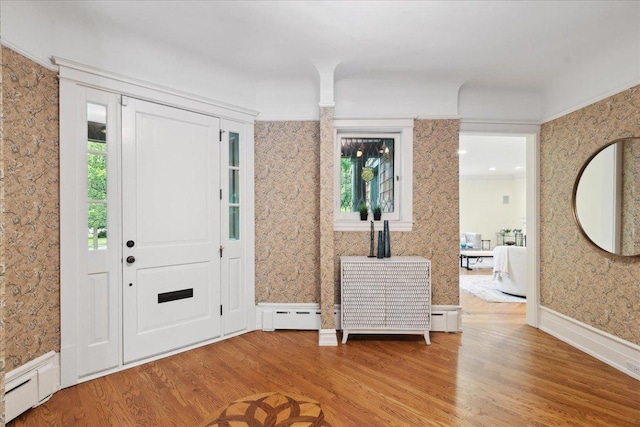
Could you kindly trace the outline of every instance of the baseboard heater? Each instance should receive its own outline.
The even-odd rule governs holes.
[[[321,330],[321,311],[318,303],[258,303],[257,308],[257,319],[259,323],[256,328],[266,331],[282,330],[286,329],[293,330]],[[436,332],[449,332],[456,333],[461,331],[461,306],[432,306],[431,331]],[[334,310],[335,330],[341,330],[340,317],[340,304],[336,304]]]
[[[38,358],[37,358],[14,370],[7,373],[5,377],[5,421],[7,423],[29,409],[47,401],[51,396],[59,387],[59,363],[58,354],[54,352],[50,352]]]
[[[265,331],[270,331],[287,329],[296,330],[319,330],[321,327],[321,313],[319,304],[315,303],[259,303],[257,307],[258,314],[257,318],[260,323],[259,328]],[[334,311],[334,319],[338,327],[340,318],[339,304]]]

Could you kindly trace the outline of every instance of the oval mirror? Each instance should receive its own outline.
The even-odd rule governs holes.
[[[578,174],[574,187],[572,201],[573,214],[581,232],[592,244],[609,253],[624,256],[640,256],[640,137],[618,139],[599,149],[585,163]]]

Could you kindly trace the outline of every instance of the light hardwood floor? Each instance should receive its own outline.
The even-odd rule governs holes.
[[[331,426],[607,426],[640,426],[640,383],[628,376],[538,330],[524,324],[524,303],[487,303],[463,292],[463,332],[458,334],[432,333],[432,345],[427,347],[421,337],[353,336],[347,344],[336,347],[318,347],[318,332],[292,331],[263,332],[257,331],[59,391],[46,403],[20,416],[11,426],[196,426],[215,419],[220,409],[232,401],[244,396],[273,391],[303,395],[320,402]]]

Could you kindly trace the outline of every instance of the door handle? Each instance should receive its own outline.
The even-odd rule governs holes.
[[[135,243],[134,241],[130,240],[128,241],[127,241],[126,245],[129,249],[130,248],[134,247]]]
[[[130,264],[134,263],[135,261],[135,257],[133,256],[129,256],[126,258],[126,262]]]

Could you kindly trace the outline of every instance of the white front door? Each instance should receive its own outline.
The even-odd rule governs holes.
[[[135,99],[124,98],[122,110],[122,242],[123,351],[124,364],[216,337],[221,334],[220,277],[220,165],[219,119],[212,117]]]

